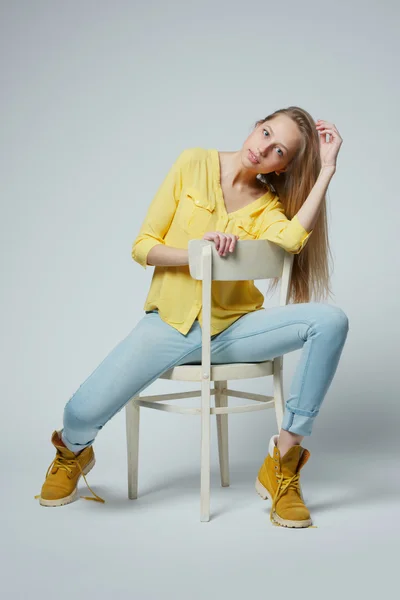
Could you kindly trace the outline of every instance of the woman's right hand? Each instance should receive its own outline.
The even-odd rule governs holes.
[[[231,234],[226,234],[218,232],[210,232],[202,236],[204,240],[214,241],[215,245],[217,251],[220,256],[226,256],[227,252],[233,252],[237,241],[239,239],[237,235]]]

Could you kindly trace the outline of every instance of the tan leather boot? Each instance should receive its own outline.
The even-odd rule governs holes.
[[[264,499],[269,499],[272,503],[270,518],[273,523],[286,527],[299,528],[308,527],[312,525],[310,514],[303,500],[300,484],[300,471],[310,457],[310,452],[299,445],[293,446],[282,458],[276,445],[278,438],[277,434],[271,438],[269,446],[269,453],[259,471],[255,485],[257,493]]]
[[[43,506],[61,506],[72,502],[78,498],[77,486],[81,476],[83,476],[87,485],[95,497],[82,497],[86,499],[104,502],[104,500],[95,494],[88,484],[85,475],[92,469],[95,464],[95,458],[92,446],[85,448],[77,455],[66,447],[60,440],[59,433],[55,430],[52,435],[51,442],[56,447],[56,457],[50,465],[47,471],[40,495],[35,496]]]

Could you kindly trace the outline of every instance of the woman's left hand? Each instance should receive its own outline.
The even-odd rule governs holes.
[[[316,123],[316,127],[319,133],[320,143],[321,168],[326,167],[331,167],[336,168],[336,159],[342,143],[342,139],[335,125],[324,120],[318,120]],[[330,135],[329,141],[326,141],[326,134]]]

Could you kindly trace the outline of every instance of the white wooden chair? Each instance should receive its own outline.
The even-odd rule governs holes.
[[[284,409],[283,378],[283,355],[264,362],[252,363],[210,364],[211,281],[216,280],[224,281],[265,279],[280,277],[280,305],[287,305],[294,255],[268,240],[239,240],[233,253],[224,257],[219,257],[213,242],[202,240],[190,240],[189,245],[189,265],[191,277],[202,281],[203,322],[202,327],[202,356],[201,365],[187,365],[177,366],[163,373],[160,379],[201,382],[201,391],[195,391],[149,396],[133,396],[126,405],[126,421],[128,464],[128,498],[137,499],[140,406],[171,412],[199,415],[201,419],[201,483],[200,520],[204,522],[210,521],[210,415],[216,414],[221,486],[229,486],[228,437],[228,414],[274,408],[279,431],[282,422]],[[273,376],[273,396],[238,391],[228,388],[228,381],[261,377]],[[197,408],[172,405],[161,400],[168,401],[191,397],[201,397],[201,406]],[[256,403],[228,407],[228,396],[256,401]],[[215,408],[210,405],[210,396],[215,396]],[[214,382],[214,389],[210,389],[210,381]]]

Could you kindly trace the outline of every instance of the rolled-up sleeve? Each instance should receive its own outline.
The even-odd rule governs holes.
[[[131,255],[135,261],[145,268],[147,268],[147,256],[152,247],[159,244],[164,244],[164,238],[169,228],[175,213],[182,187],[182,170],[188,159],[189,155],[189,150],[185,149],[178,157],[162,183],[159,187],[150,205],[145,218],[138,235],[133,243]]]
[[[283,248],[288,252],[294,254],[299,254],[306,244],[313,231],[307,231],[300,223],[296,214],[292,219],[288,219],[285,214],[283,205],[279,200],[275,199],[270,208],[266,209],[264,220],[259,235],[259,239],[266,239],[278,245]]]

